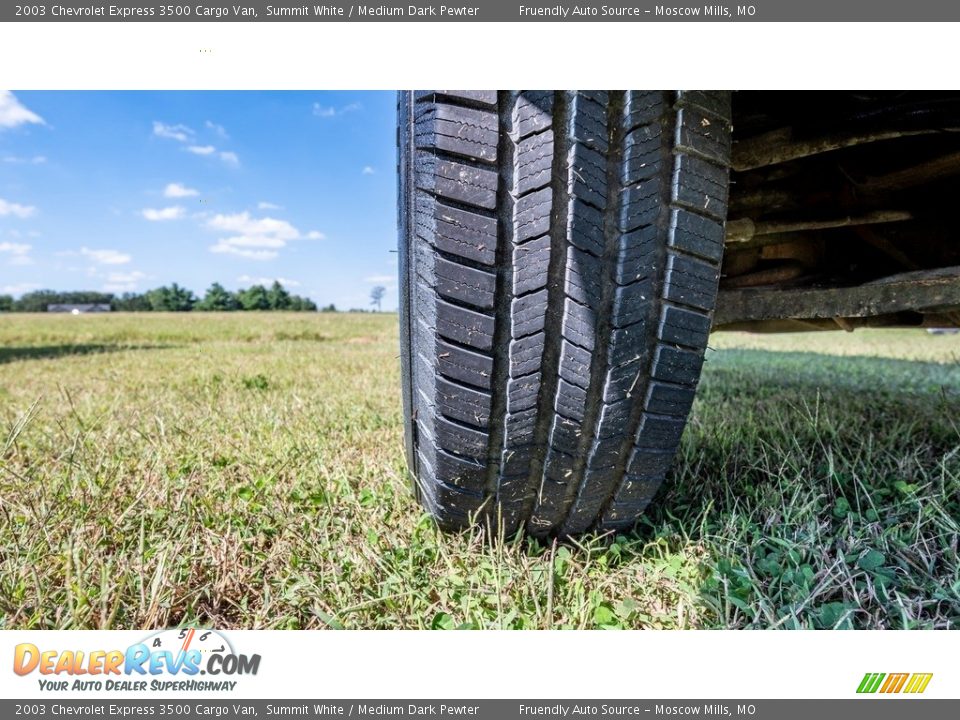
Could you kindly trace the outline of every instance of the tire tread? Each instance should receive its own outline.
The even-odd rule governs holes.
[[[693,402],[712,319],[723,247],[730,141],[730,93],[699,91],[519,91],[515,92],[427,91],[401,94],[401,168],[405,168],[401,247],[409,320],[403,356],[409,377],[408,454],[421,499],[443,527],[459,527],[485,519],[509,534],[521,529],[540,537],[629,527],[652,499],[668,471]]]

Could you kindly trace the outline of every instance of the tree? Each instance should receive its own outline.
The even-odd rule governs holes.
[[[292,299],[290,293],[282,286],[280,282],[275,280],[267,294],[268,296],[269,308],[272,310],[290,310],[292,305]]]
[[[329,305],[321,307],[319,312],[330,313],[334,313],[338,311],[334,303],[330,303]]]
[[[13,310],[19,312],[46,312],[49,305],[54,304],[111,304],[114,298],[113,294],[94,291],[82,291],[60,292],[49,290],[40,290],[27,293],[13,303]]]
[[[39,290],[23,294],[14,304],[14,310],[18,312],[46,312],[48,305],[58,303],[59,301],[59,294],[50,290]]]
[[[200,311],[234,311],[239,309],[239,303],[236,297],[228,291],[220,284],[220,283],[214,282],[207,291],[203,299],[196,304],[196,309]]]
[[[112,306],[112,310],[120,312],[133,312],[150,311],[151,307],[147,297],[143,294],[128,292],[114,299]]]
[[[114,311],[137,312],[159,311],[166,312],[249,310],[253,311],[276,310],[303,312],[316,312],[318,308],[315,302],[309,298],[292,294],[283,287],[281,283],[275,281],[269,289],[259,284],[233,294],[217,281],[210,286],[202,299],[198,299],[192,291],[175,283],[150,290],[143,294],[128,292],[118,296],[108,293],[93,291],[79,291],[61,292],[50,290],[39,290],[24,294],[21,298],[15,299],[9,295],[0,295],[0,312],[46,312],[49,305],[58,304],[109,304]],[[331,304],[326,310],[335,311],[335,307]]]
[[[255,285],[245,290],[242,290],[237,293],[237,298],[243,310],[252,311],[270,310],[270,298],[267,289],[261,285]]]
[[[155,311],[176,312],[184,312],[192,310],[196,302],[193,292],[174,283],[169,287],[164,286],[147,292],[146,297],[151,309]]]
[[[300,312],[313,312],[317,311],[317,305],[311,299],[295,295],[291,297],[291,303],[290,310]]]
[[[376,305],[378,312],[382,311],[382,301],[387,289],[383,286],[376,286],[372,288],[370,295],[371,299],[371,305]]]

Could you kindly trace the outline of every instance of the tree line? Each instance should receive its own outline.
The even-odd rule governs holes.
[[[0,295],[0,312],[46,312],[49,305],[64,304],[70,305],[87,304],[98,304],[109,305],[113,311],[133,312],[244,311],[294,311],[315,312],[319,308],[311,299],[290,293],[280,282],[274,282],[269,288],[259,284],[233,292],[226,289],[219,283],[213,283],[202,297],[198,297],[190,290],[175,283],[150,290],[143,293],[125,293],[118,295],[111,293],[88,291],[61,292],[49,290],[39,290],[27,293],[16,299],[9,295]],[[325,306],[322,311],[337,311],[333,305]]]

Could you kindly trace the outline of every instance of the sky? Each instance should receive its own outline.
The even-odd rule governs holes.
[[[200,294],[215,281],[233,289],[280,279],[291,291],[342,309],[370,307],[370,290],[379,284],[387,288],[383,309],[397,307],[396,204],[395,94],[391,92],[0,92],[0,294],[18,295],[37,289],[137,292],[175,282]]]

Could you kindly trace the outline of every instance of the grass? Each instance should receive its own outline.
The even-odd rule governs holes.
[[[390,315],[5,316],[0,326],[0,628],[152,628],[191,622],[229,628],[955,628],[960,626],[960,336],[932,337],[916,330],[774,336],[715,335],[694,413],[669,487],[633,533],[545,545],[521,537],[494,543],[479,529],[451,536],[438,532],[409,496],[403,465],[396,318]]]

